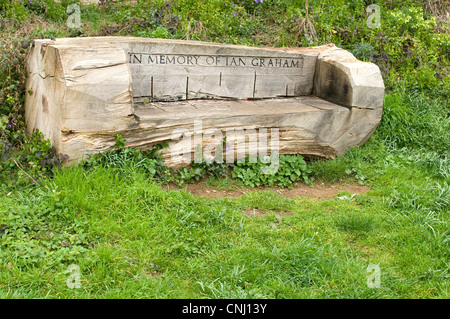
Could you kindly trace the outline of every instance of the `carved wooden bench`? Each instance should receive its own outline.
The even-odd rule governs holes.
[[[191,41],[122,37],[100,37],[96,38],[73,38],[50,40],[35,40],[28,63],[27,93],[25,107],[26,124],[29,131],[38,129],[50,139],[58,152],[69,155],[69,162],[79,161],[84,155],[112,149],[116,134],[121,134],[129,147],[149,148],[155,144],[167,141],[171,147],[164,152],[168,166],[182,164],[179,157],[170,156],[174,148],[182,148],[181,142],[174,140],[174,130],[184,130],[185,138],[213,129],[220,130],[225,137],[228,129],[278,129],[279,154],[302,154],[330,158],[344,154],[351,147],[362,144],[368,140],[381,119],[384,91],[384,86],[379,69],[375,64],[359,61],[350,53],[331,44],[312,48],[260,48]],[[201,132],[195,131],[193,121],[201,122]],[[189,147],[193,154],[196,144],[192,143]],[[259,148],[258,143],[248,147]],[[202,140],[203,146],[207,138]]]

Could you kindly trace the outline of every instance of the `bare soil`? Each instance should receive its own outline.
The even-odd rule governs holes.
[[[309,186],[301,183],[299,183],[291,189],[286,189],[278,187],[256,187],[254,188],[238,187],[234,189],[223,189],[210,186],[202,182],[192,184],[188,184],[185,186],[187,191],[197,196],[216,198],[234,198],[239,197],[246,193],[259,190],[272,190],[283,196],[288,198],[299,197],[306,197],[325,200],[329,199],[341,192],[347,191],[353,194],[360,194],[365,193],[371,189],[367,186],[356,184],[348,184],[334,183],[332,184],[318,183],[313,186]],[[163,187],[172,190],[180,189],[182,188],[172,184],[168,186]]]

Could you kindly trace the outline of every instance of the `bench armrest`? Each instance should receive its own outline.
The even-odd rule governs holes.
[[[372,63],[359,61],[349,52],[333,45],[320,53],[317,60],[314,81],[313,94],[319,97],[338,104],[349,107],[365,108],[372,109],[382,108],[385,88],[379,67]]]

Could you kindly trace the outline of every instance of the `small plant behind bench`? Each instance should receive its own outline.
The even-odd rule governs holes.
[[[291,188],[296,183],[302,181],[309,183],[309,175],[312,171],[308,168],[304,158],[300,155],[280,155],[279,158],[278,170],[272,174],[261,174],[261,168],[270,166],[270,163],[264,163],[259,157],[256,163],[250,162],[248,157],[245,162],[239,163],[239,162],[235,165],[232,173],[232,177],[241,180],[245,185],[250,187],[261,186],[277,186],[287,188]]]

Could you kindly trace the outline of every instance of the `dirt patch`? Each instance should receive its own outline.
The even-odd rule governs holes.
[[[289,198],[296,197],[307,197],[321,199],[328,199],[332,198],[341,192],[347,191],[353,194],[361,194],[365,193],[371,189],[367,186],[355,184],[341,184],[337,183],[329,185],[322,183],[314,186],[315,187],[308,186],[304,184],[299,184],[295,187],[291,189],[276,189],[275,191],[280,194],[284,196]]]
[[[278,187],[261,187],[249,188],[237,187],[233,189],[221,189],[207,185],[202,182],[192,184],[186,184],[186,190],[196,196],[216,198],[234,198],[239,197],[249,192],[260,190],[272,190],[281,195],[288,198],[299,197],[306,197],[326,200],[332,198],[341,192],[346,191],[350,192],[352,194],[360,194],[365,193],[371,189],[366,186],[355,184],[344,184],[336,183],[332,184],[318,183],[313,186],[309,186],[304,184],[299,183],[291,189],[286,189]],[[166,189],[171,190],[182,189],[175,185],[169,185]]]

